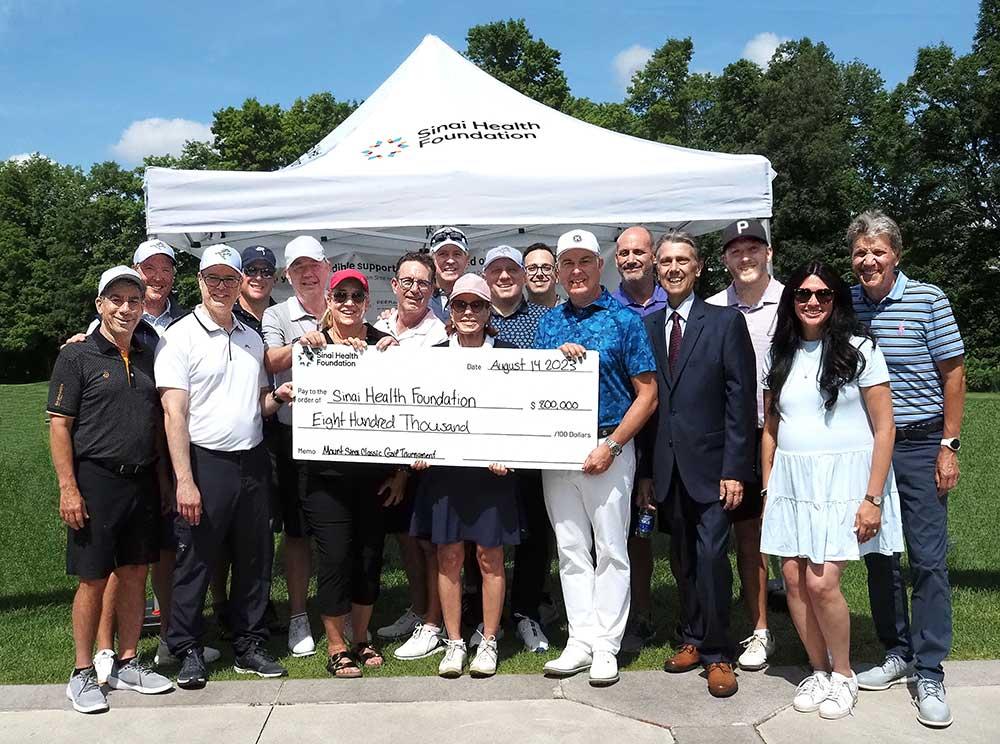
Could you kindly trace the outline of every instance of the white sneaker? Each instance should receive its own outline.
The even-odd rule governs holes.
[[[464,640],[455,640],[445,639],[442,644],[446,650],[444,656],[439,665],[438,675],[445,678],[457,678],[461,676],[467,656],[466,646]]]
[[[442,630],[438,626],[426,623],[417,625],[409,639],[392,653],[396,658],[402,660],[411,660],[423,658],[445,650],[445,643],[442,637]],[[461,647],[465,648],[464,640]]]
[[[798,684],[792,704],[794,709],[799,712],[809,713],[817,711],[829,693],[830,685],[830,675],[826,672],[817,670]]]
[[[494,636],[484,638],[479,645],[475,656],[470,666],[470,673],[472,677],[481,678],[496,675],[498,654],[497,641]]]
[[[479,623],[476,630],[475,630],[470,638],[468,645],[469,648],[474,648],[480,645],[480,644],[484,639],[484,623]],[[503,639],[505,633],[502,627],[499,626],[496,637],[498,640]]]
[[[111,649],[100,649],[93,659],[93,664],[95,671],[98,685],[107,683],[107,682],[113,670],[115,661],[115,652]]]
[[[549,642],[540,625],[534,620],[523,615],[515,614],[514,617],[517,621],[517,633],[523,642],[526,650],[532,653],[546,653],[549,649]]]
[[[760,670],[766,667],[768,658],[774,653],[775,643],[771,633],[768,629],[754,630],[752,635],[740,643],[746,650],[738,657],[738,663],[741,669],[752,671]]]
[[[407,610],[395,621],[392,624],[378,628],[376,631],[377,636],[383,639],[392,640],[406,637],[412,634],[418,625],[422,622],[422,618],[413,612],[411,608],[407,608]]]
[[[616,656],[608,651],[596,651],[593,655],[593,659],[590,668],[589,683],[596,687],[609,686],[619,681],[619,675]]]
[[[292,616],[289,621],[288,638],[288,648],[293,657],[304,657],[314,655],[316,651],[315,643],[312,636],[308,616],[304,613]]]
[[[825,719],[839,719],[851,714],[856,703],[859,689],[856,675],[852,672],[850,678],[835,672],[830,675],[830,687],[826,699],[819,705],[819,716]]]
[[[567,677],[589,669],[593,663],[593,659],[590,653],[576,645],[568,645],[557,659],[546,662],[542,671],[547,675],[558,677]]]

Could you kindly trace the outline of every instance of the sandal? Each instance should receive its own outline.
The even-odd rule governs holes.
[[[352,656],[348,651],[341,651],[329,656],[326,668],[329,673],[336,678],[348,678],[350,679],[362,677],[362,672]]]
[[[371,642],[359,642],[353,647],[352,652],[355,658],[362,663],[364,667],[374,668],[381,667],[384,662],[384,658],[378,649]]]

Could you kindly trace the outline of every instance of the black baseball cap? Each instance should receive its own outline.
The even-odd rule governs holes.
[[[265,261],[272,269],[276,268],[276,258],[274,253],[268,248],[264,246],[252,246],[245,249],[241,255],[242,265],[245,267],[255,261]]]
[[[724,228],[722,235],[722,250],[725,251],[729,243],[739,238],[748,238],[757,240],[769,246],[769,241],[767,233],[762,222],[757,219],[742,219],[734,222]]]

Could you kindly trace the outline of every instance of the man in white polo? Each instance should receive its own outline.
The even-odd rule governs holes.
[[[285,273],[294,292],[292,298],[264,310],[262,322],[266,366],[277,386],[292,380],[292,347],[306,333],[317,330],[326,308],[325,294],[331,271],[321,243],[311,236],[298,236],[285,246],[284,257]],[[285,568],[289,598],[289,612],[288,647],[291,655],[299,657],[315,654],[315,645],[306,611],[307,592],[311,570],[311,551],[300,503],[299,482],[299,466],[292,457],[291,410],[283,407],[278,412],[278,428],[274,438],[275,462],[284,537]]]
[[[469,250],[467,238],[463,232],[457,228],[445,226],[435,231],[429,239],[431,255],[435,265],[435,288],[429,304],[436,317],[444,323],[448,320],[447,302],[455,282],[465,273],[469,263]]]
[[[268,631],[264,616],[269,594],[273,551],[268,494],[270,463],[262,441],[262,417],[270,416],[293,397],[290,383],[272,392],[263,365],[264,346],[259,334],[236,319],[232,312],[243,279],[240,254],[226,244],[209,247],[201,258],[198,278],[202,301],[194,311],[169,327],[158,344],[154,369],[164,411],[165,428],[176,483],[178,551],[174,575],[172,613],[167,638],[170,653],[182,661],[176,683],[183,688],[199,688],[208,681],[201,641],[203,626],[202,611],[208,587],[218,562],[221,546],[226,544],[233,567],[229,609],[237,672],[273,678],[287,673],[267,652]]]

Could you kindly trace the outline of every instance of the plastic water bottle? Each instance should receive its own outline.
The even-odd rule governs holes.
[[[648,538],[652,535],[655,515],[655,509],[651,507],[645,507],[640,513],[636,531],[636,535],[641,538]]]

